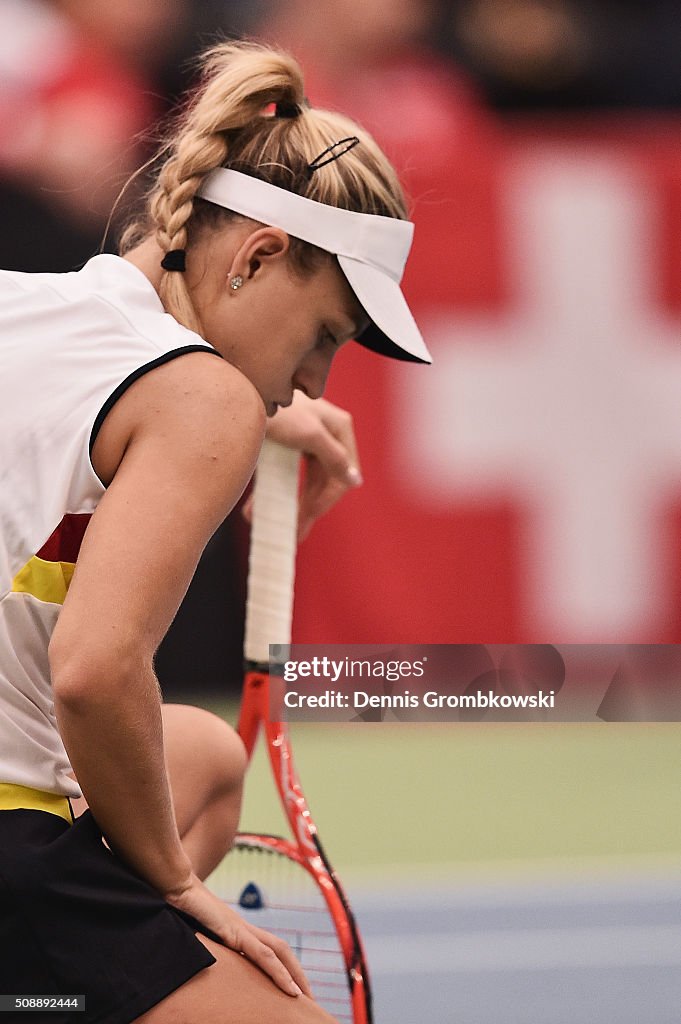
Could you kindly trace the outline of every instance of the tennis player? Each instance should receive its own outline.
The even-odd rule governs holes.
[[[307,981],[288,945],[247,923],[208,891],[203,880],[229,848],[237,825],[245,758],[239,738],[220,719],[196,708],[162,705],[152,660],[194,573],[201,551],[249,482],[265,432],[314,456],[302,500],[302,531],[360,476],[354,437],[347,414],[319,400],[336,350],[351,338],[384,354],[420,363],[431,360],[399,287],[413,232],[394,170],[370,137],[346,118],[307,106],[300,69],[292,58],[252,43],[214,47],[203,59],[204,80],[166,144],[144,217],[125,233],[120,256],[98,255],[76,274],[0,276],[0,994],[65,997],[85,993],[86,1011],[45,1012],[39,1019],[120,1024],[319,1022],[331,1020],[311,999]]]

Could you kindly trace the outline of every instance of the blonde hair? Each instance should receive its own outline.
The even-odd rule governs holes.
[[[197,91],[174,125],[159,153],[165,159],[147,198],[145,214],[131,223],[121,238],[120,251],[124,254],[153,232],[163,252],[180,249],[189,250],[201,230],[237,216],[196,196],[205,176],[220,165],[238,170],[317,201],[345,209],[403,219],[407,217],[406,201],[394,168],[369,134],[342,114],[307,107],[301,68],[292,56],[260,44],[244,41],[219,43],[201,56],[202,80]],[[167,270],[161,277],[160,296],[166,310],[187,327],[202,335],[201,325],[183,274]],[[292,238],[290,251],[295,267],[302,273],[313,271],[327,255],[307,243]],[[307,166],[326,148],[346,136],[357,136],[361,143],[340,158],[310,173]],[[276,116],[266,111],[271,104],[301,109],[296,117]]]

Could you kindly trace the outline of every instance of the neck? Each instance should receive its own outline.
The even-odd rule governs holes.
[[[162,251],[154,238],[150,236],[133,249],[126,253],[123,258],[137,267],[148,279],[158,293],[162,275],[161,261],[163,257]]]

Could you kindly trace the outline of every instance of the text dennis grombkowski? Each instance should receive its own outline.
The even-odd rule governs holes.
[[[407,679],[424,680],[426,659],[418,661],[399,661],[334,659],[325,656],[303,661],[287,661],[283,667],[284,680],[289,684],[303,682],[308,686],[317,682],[345,685],[345,689],[318,689],[314,692],[303,692],[290,688],[283,699],[287,708],[385,708],[390,709],[413,708],[508,709],[551,709],[555,707],[555,691],[520,694],[499,694],[491,689],[458,694],[429,690],[416,692],[406,689],[401,693],[370,693],[355,686],[355,679],[382,680],[392,683]]]

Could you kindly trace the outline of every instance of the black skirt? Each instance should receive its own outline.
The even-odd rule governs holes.
[[[29,1024],[41,1021],[64,1024],[128,1024],[216,960],[194,934],[197,930],[216,938],[189,916],[171,907],[157,891],[103,845],[102,833],[89,810],[71,825],[57,815],[40,810],[0,810],[0,994],[32,996],[85,995],[85,1012],[56,1010],[0,1012],[0,1024]]]

